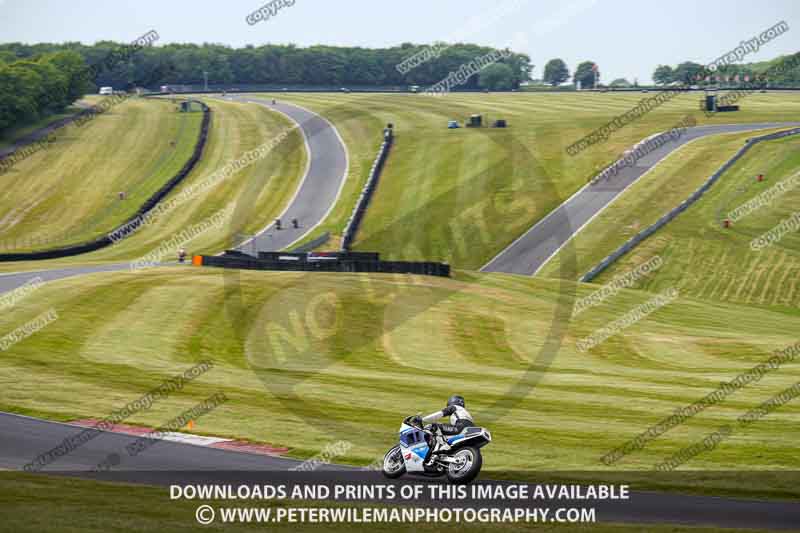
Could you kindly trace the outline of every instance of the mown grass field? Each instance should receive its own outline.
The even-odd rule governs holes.
[[[345,463],[366,465],[392,445],[402,416],[438,409],[452,392],[465,393],[478,423],[488,425],[496,439],[486,451],[486,475],[559,470],[591,470],[601,478],[612,470],[645,471],[798,381],[800,370],[789,364],[739,391],[608,468],[599,457],[769,357],[773,351],[796,343],[800,316],[786,287],[796,282],[796,235],[788,236],[759,263],[747,256],[749,237],[772,227],[797,203],[796,192],[723,232],[715,218],[721,200],[710,196],[661,234],[617,266],[619,273],[659,252],[666,265],[636,290],[628,290],[572,318],[573,300],[598,288],[565,280],[456,272],[454,279],[403,276],[228,272],[206,269],[164,269],[85,276],[48,284],[0,316],[0,332],[9,332],[52,307],[61,318],[0,356],[0,409],[57,420],[104,416],[202,359],[214,359],[217,367],[182,391],[129,420],[155,427],[214,393],[224,391],[231,401],[196,422],[194,432],[286,445],[294,458],[310,457],[335,440],[355,441]],[[651,133],[668,128],[696,108],[696,96],[679,97],[573,159],[564,147],[635,104],[643,95],[452,95],[441,100],[409,95],[336,95],[275,95],[320,112],[335,123],[350,150],[350,176],[340,202],[318,231],[341,232],[376,152],[384,123],[393,121],[399,137],[356,246],[393,258],[443,260],[467,269],[476,269],[570,194],[623,149]],[[219,252],[240,234],[258,230],[278,214],[295,190],[306,159],[297,131],[270,156],[198,196],[114,248],[66,260],[0,265],[6,271],[135,259],[230,204],[240,207],[232,221],[202,234],[186,246],[191,253]],[[627,195],[576,239],[579,267],[588,266],[616,242],[679,202],[740,145],[745,134],[695,141],[638,183],[637,204],[626,207]],[[750,470],[798,470],[798,403],[792,402],[687,463],[684,470],[742,470],[741,478],[706,483],[721,492],[750,496],[797,496],[797,488],[778,478],[756,488],[746,478]],[[291,126],[285,118],[262,107],[208,99],[215,113],[205,157],[183,186],[187,188]],[[760,145],[733,172],[742,179],[722,180],[725,202],[743,203],[759,190],[734,191],[763,168],[771,184],[797,166],[796,141]],[[575,344],[651,298],[655,291],[678,285],[681,298],[584,353]],[[796,120],[800,96],[759,93],[742,102],[743,111],[726,121]],[[445,130],[447,118],[463,118],[475,111],[510,120],[509,130]]]
[[[129,422],[157,426],[215,392],[224,391],[231,401],[197,421],[194,432],[287,445],[293,457],[310,457],[334,440],[350,440],[354,446],[341,462],[366,466],[394,443],[398,424],[405,415],[439,409],[450,393],[464,393],[477,423],[489,426],[495,438],[484,459],[487,473],[535,476],[535,471],[568,470],[646,470],[798,381],[800,371],[790,363],[701,413],[610,468],[601,464],[600,457],[676,411],[712,392],[721,383],[767,359],[773,350],[796,343],[800,316],[786,312],[682,298],[585,353],[577,351],[576,343],[653,296],[639,291],[625,291],[601,308],[590,309],[571,321],[573,289],[586,296],[592,287],[514,276],[461,274],[455,279],[404,276],[267,273],[186,268],[85,276],[46,285],[0,317],[0,331],[10,331],[52,307],[61,318],[5,352],[0,360],[0,410],[59,420],[101,417],[204,358],[218,365],[181,392],[134,416]],[[716,449],[695,458],[682,468],[715,470],[798,469],[796,429],[800,406],[791,402],[762,421],[742,429]],[[759,489],[758,495],[787,494],[797,489],[776,483]],[[748,483],[732,483],[726,490],[748,494]]]
[[[196,531],[200,526],[195,521],[195,509],[205,501],[169,500],[169,489],[36,475],[0,473],[0,503],[4,510],[4,527],[19,533],[55,531],[69,533],[120,531],[147,531],[156,530],[174,532]],[[472,532],[517,531],[531,530],[547,533],[579,533],[641,532],[645,526],[646,531],[656,533],[711,533],[730,530],[717,528],[674,525],[600,524],[480,524],[460,523],[457,529]],[[271,531],[297,531],[299,526],[305,531],[345,532],[360,531],[374,532],[409,531],[408,524],[357,523],[337,524],[301,524],[284,522],[268,524]],[[321,503],[300,501],[284,502],[260,501],[245,505],[233,502],[209,501],[215,508],[240,506],[245,507],[318,507]],[[202,527],[206,531],[264,531],[265,524],[222,524],[216,522]],[[443,524],[420,523],[413,526],[413,531],[432,532],[442,531]],[[743,533],[760,533],[756,530],[736,529]],[[336,507],[336,503],[325,507]]]
[[[57,113],[44,117],[39,120],[22,127],[15,127],[5,132],[5,134],[0,136],[0,150],[9,147],[16,141],[22,137],[31,133],[39,129],[47,126],[59,120],[79,113],[82,109],[77,105],[67,107],[62,113]],[[94,103],[96,97],[87,97],[76,103],[84,103],[89,104]]]
[[[185,245],[189,253],[217,253],[243,240],[242,235],[254,233],[265,226],[280,213],[294,193],[305,167],[306,155],[301,135],[294,130],[264,158],[256,161],[213,186],[199,191],[178,207],[159,217],[136,233],[113,246],[99,251],[70,258],[47,261],[0,263],[0,271],[31,270],[69,265],[131,260],[144,256],[185,229],[203,223],[220,210],[230,206],[234,211],[222,226],[208,228]],[[212,107],[212,121],[210,133],[203,157],[193,172],[167,197],[166,202],[207,179],[230,163],[263,144],[269,142],[291,127],[291,123],[280,114],[269,111],[262,106],[229,103],[209,98],[207,102]],[[155,101],[142,104],[157,106],[170,106],[165,102]],[[109,156],[108,164],[120,164],[114,157]],[[192,116],[199,120],[200,114],[195,112]],[[171,255],[164,260],[172,260],[175,256]],[[43,173],[46,167],[39,167]]]
[[[557,254],[541,269],[539,276],[560,277],[561,263],[575,258],[577,275],[583,275],[629,239],[652,224],[691,195],[714,172],[741,148],[747,138],[753,137],[753,133],[738,133],[710,136],[695,140],[682,147],[643,176],[589,223]],[[684,216],[691,217],[688,212]]]
[[[319,232],[330,231],[336,236],[342,231],[380,143],[381,128],[392,122],[398,138],[357,240],[356,249],[382,252],[388,259],[443,260],[462,268],[477,269],[578,189],[627,148],[651,134],[671,128],[690,113],[700,124],[721,122],[795,121],[800,115],[800,96],[793,94],[753,94],[742,100],[742,111],[708,119],[698,110],[699,92],[678,96],[611,135],[607,142],[597,144],[574,157],[566,155],[565,148],[608,121],[636,106],[641,99],[655,95],[651,93],[545,94],[453,94],[440,98],[421,95],[333,94],[271,94],[265,96],[300,104],[326,116],[339,128],[351,154],[351,179],[337,208]],[[474,129],[446,130],[448,119],[464,120],[473,113],[482,113],[487,120],[508,119],[508,130]]]
[[[637,287],[656,292],[673,286],[690,296],[710,300],[779,308],[796,314],[800,298],[798,275],[800,271],[800,239],[796,231],[788,233],[777,243],[760,251],[751,250],[750,243],[797,212],[800,201],[800,190],[797,186],[779,195],[771,202],[725,228],[723,222],[733,210],[800,171],[800,139],[790,138],[758,144],[721,178],[703,199],[604,272],[595,282],[602,283],[633,269],[639,264],[657,256],[664,260],[663,266],[637,283]],[[720,149],[706,139],[687,147],[626,193],[618,202],[597,218],[576,238],[577,254],[583,273],[631,236],[689,195],[680,177],[696,177],[708,175],[740,145],[734,137]],[[557,261],[547,267],[555,277]],[[757,174],[764,174],[767,179],[761,183],[756,180]]]
[[[135,213],[141,204],[179,170],[191,155],[200,127],[201,113],[180,113],[168,102],[132,98],[115,106],[81,126],[70,125],[55,132],[56,143],[19,162],[0,178],[4,193],[4,200],[0,206],[0,232],[4,251],[28,251],[79,243],[106,233]],[[127,198],[120,201],[118,192],[126,192]]]

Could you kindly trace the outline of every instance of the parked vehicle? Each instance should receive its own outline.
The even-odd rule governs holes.
[[[401,425],[399,444],[390,449],[385,455],[382,469],[384,476],[391,479],[398,478],[406,473],[434,477],[446,476],[451,483],[462,484],[471,482],[479,474],[482,464],[481,448],[491,442],[491,433],[482,427],[467,427],[457,435],[442,435],[435,425],[424,427],[416,415],[406,418]],[[437,448],[437,439],[443,439],[447,446]]]
[[[114,92],[113,87],[107,86],[103,86],[105,87],[100,87],[99,92],[100,95],[113,95]]]
[[[456,129],[460,128],[459,122],[455,120],[451,120],[449,121],[448,122],[448,129]]]

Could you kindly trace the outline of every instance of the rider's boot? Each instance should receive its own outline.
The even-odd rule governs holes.
[[[434,446],[429,459],[426,463],[427,467],[433,464],[437,455],[443,452],[449,451],[451,448],[447,442],[444,436],[438,435],[435,438]]]

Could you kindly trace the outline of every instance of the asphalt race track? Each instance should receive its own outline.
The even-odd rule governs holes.
[[[763,129],[798,126],[797,121],[783,123],[766,123],[700,126],[687,129],[677,141],[669,142],[654,150],[637,161],[633,166],[620,169],[616,176],[587,185],[538,222],[525,233],[481,268],[481,272],[497,272],[528,275],[534,275],[573,237],[594,217],[600,213],[626,189],[673,151],[691,141],[705,136],[726,133],[742,132]]]
[[[123,263],[121,264],[116,264],[85,266],[80,266],[49,270],[20,272],[16,273],[0,274],[0,294],[14,289],[37,277],[41,278],[44,282],[57,280],[74,276],[103,272],[122,271],[130,268],[130,263]]]
[[[306,235],[324,219],[335,204],[348,173],[348,155],[343,141],[334,126],[324,118],[303,108],[289,104],[277,102],[273,105],[270,100],[256,98],[248,96],[227,96],[227,100],[263,105],[282,113],[298,124],[305,139],[309,161],[305,174],[297,191],[289,206],[280,216],[282,223],[282,230],[277,230],[274,222],[255,236],[255,246],[251,239],[239,246],[240,251],[248,253],[255,251],[275,251],[287,249]],[[296,218],[299,223],[299,228],[292,228],[291,220]]]
[[[334,206],[348,174],[348,158],[346,148],[337,131],[327,120],[307,110],[294,105],[279,103],[273,105],[267,100],[243,96],[226,98],[230,100],[265,105],[284,114],[298,124],[305,139],[309,164],[299,187],[287,208],[281,216],[284,230],[276,230],[273,223],[259,233],[254,241],[256,251],[274,251],[286,249],[304,236],[323,220]],[[129,269],[129,263],[107,265],[83,266],[32,272],[0,274],[0,294],[20,286],[36,276],[48,281],[99,272],[122,271]],[[239,249],[251,254],[254,249],[253,240],[248,240]],[[291,218],[298,218],[300,228],[292,228]]]
[[[102,432],[96,437],[44,467],[41,471],[107,480],[160,485],[199,483],[285,483],[304,479],[315,482],[363,483],[372,481],[384,484],[388,482],[377,472],[368,472],[350,467],[321,465],[320,469],[327,471],[310,478],[287,470],[300,465],[300,461],[279,457],[244,453],[175,442],[161,441],[141,454],[131,457],[124,450],[140,437]],[[631,522],[703,524],[722,527],[782,529],[797,528],[800,523],[800,506],[795,502],[761,501],[647,492],[631,492],[631,499],[624,501],[578,502],[570,501],[570,505],[596,507],[598,520],[608,522]],[[10,414],[0,413],[0,469],[20,470],[37,456],[59,445],[67,438],[82,432],[86,428]],[[109,472],[93,473],[88,472],[114,453],[120,461]],[[387,448],[393,436],[387,434]],[[403,481],[415,480],[406,476]]]
[[[187,481],[201,471],[206,482],[215,480],[230,482],[238,476],[244,480],[249,475],[287,475],[287,471],[301,463],[283,457],[251,454],[163,440],[142,454],[131,457],[124,453],[126,445],[139,437],[113,433],[101,434],[47,466],[42,471],[99,477],[88,472],[114,453],[121,460],[107,479],[162,485]],[[537,224],[484,267],[482,271],[533,274],[584,225],[655,164],[681,145],[693,139],[708,135],[794,125],[790,122],[699,127],[689,130],[675,143],[668,144],[639,160],[635,167],[624,168],[615,178],[584,188]],[[308,147],[309,164],[305,176],[289,206],[282,216],[284,229],[276,230],[273,223],[258,234],[255,245],[258,251],[285,249],[296,242],[322,221],[336,202],[348,169],[347,151],[334,127],[324,119],[302,108],[280,103],[273,106],[267,101],[245,96],[237,96],[230,99],[264,105],[284,113],[300,125]],[[800,506],[790,502],[741,500],[703,496],[634,492],[630,501],[595,505],[602,521],[701,524],[725,527],[780,529],[798,528],[800,524]],[[85,428],[10,414],[0,413],[0,469],[19,470],[41,453],[47,452]],[[86,266],[0,275],[0,293],[10,290],[37,276],[46,281],[93,273],[126,270],[130,265],[124,264]],[[328,471],[351,473],[358,469],[328,465]],[[291,218],[299,218],[301,228],[291,228]],[[244,251],[251,251],[253,242],[242,245]],[[378,473],[371,473],[375,479],[384,482]],[[393,439],[393,435],[387,435],[387,448]]]

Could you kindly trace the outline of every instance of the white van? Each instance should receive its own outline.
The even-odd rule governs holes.
[[[113,95],[113,87],[107,86],[100,88],[99,93],[101,95]]]

